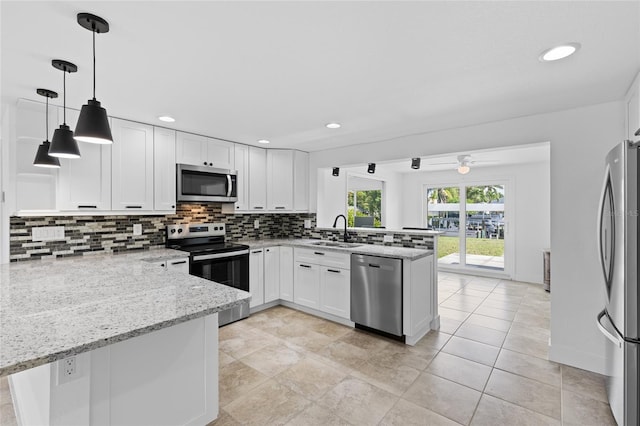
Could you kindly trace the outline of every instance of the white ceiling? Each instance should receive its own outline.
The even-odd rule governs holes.
[[[640,67],[640,2],[558,2],[434,2],[361,2],[223,2],[201,1],[121,2],[1,1],[1,92],[4,103],[20,98],[38,99],[34,89],[42,87],[62,92],[62,74],[50,66],[50,59],[61,58],[78,64],[79,72],[67,77],[68,105],[78,109],[91,95],[91,33],[76,24],[77,12],[90,12],[109,20],[111,32],[97,36],[97,96],[110,115],[159,125],[156,116],[166,113],[177,118],[174,128],[249,144],[264,138],[272,140],[270,147],[287,147],[313,151],[425,132],[621,99]],[[580,52],[566,60],[553,63],[538,62],[539,53],[550,46],[571,41],[582,43]],[[344,124],[340,130],[329,130],[323,126],[332,120]]]

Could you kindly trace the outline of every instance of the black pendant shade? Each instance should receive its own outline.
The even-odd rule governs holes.
[[[49,151],[50,143],[48,139],[49,124],[48,123],[48,102],[49,98],[55,98],[59,95],[55,92],[47,89],[37,89],[38,94],[47,98],[46,107],[46,124],[45,141],[39,146],[34,160],[33,165],[37,167],[52,168],[60,168],[60,163],[58,158],[50,156],[48,152]]]
[[[79,25],[92,32],[93,40],[93,97],[82,107],[75,131],[75,137],[77,141],[100,144],[112,144],[113,140],[106,111],[96,99],[95,94],[95,33],[105,33],[109,31],[109,25],[107,21],[95,15],[88,13],[79,13],[77,16],[77,21]]]
[[[67,61],[55,59],[52,62],[52,66],[57,69],[63,71],[63,122],[58,129],[55,130],[49,149],[49,155],[56,157],[67,158],[80,158],[80,152],[72,131],[66,123],[66,73],[72,73],[77,71],[77,66]]]
[[[82,106],[81,110],[75,131],[75,139],[82,142],[102,144],[110,144],[113,140],[109,124],[106,110],[102,108],[100,102],[95,99],[90,99],[87,104]]]

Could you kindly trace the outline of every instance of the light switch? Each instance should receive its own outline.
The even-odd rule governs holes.
[[[309,219],[305,219],[304,222],[304,228],[307,229],[311,228],[311,220]]]
[[[38,227],[32,228],[32,241],[48,241],[65,240],[65,235],[64,226],[50,226],[46,227]]]
[[[259,220],[257,219],[255,220],[254,221],[254,229],[259,229]]]
[[[393,243],[394,239],[393,235],[384,235],[383,238],[383,242],[386,243]]]

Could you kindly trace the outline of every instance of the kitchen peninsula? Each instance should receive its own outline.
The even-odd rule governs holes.
[[[218,413],[218,326],[217,313],[249,299],[248,293],[189,275],[156,267],[157,261],[186,256],[181,251],[160,249],[126,254],[85,256],[66,259],[15,263],[0,266],[0,376],[10,375],[14,403],[23,424],[106,424],[110,423],[183,424],[204,424],[216,418]]]

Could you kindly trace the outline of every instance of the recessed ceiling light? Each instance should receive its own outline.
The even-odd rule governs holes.
[[[545,62],[553,61],[565,58],[575,53],[581,46],[579,43],[572,42],[557,46],[546,50],[540,55],[539,60]]]
[[[261,139],[261,140],[256,141],[261,144],[269,144],[270,142],[270,141],[265,139]]]
[[[172,123],[173,122],[175,122],[175,119],[173,117],[167,116],[159,116],[158,118],[160,121]]]
[[[326,127],[330,129],[337,129],[341,127],[341,124],[333,122],[326,124]]]

